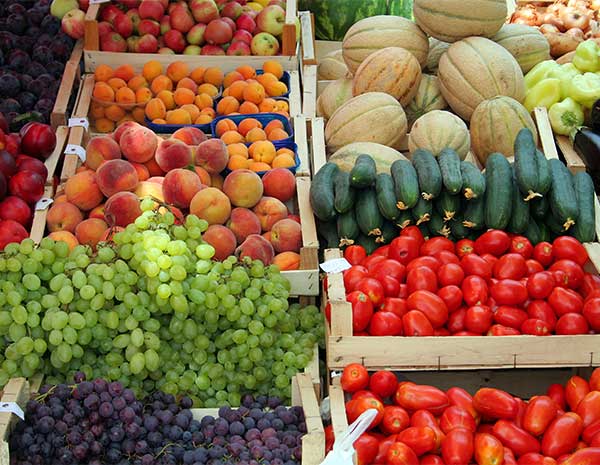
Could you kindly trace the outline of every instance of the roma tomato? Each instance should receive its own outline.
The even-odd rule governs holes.
[[[442,250],[433,255],[435,258],[439,260],[442,265],[451,263],[456,264],[460,264],[460,260],[459,257],[452,252],[447,250]]]
[[[438,290],[437,294],[444,302],[450,313],[460,308],[463,300],[463,295],[461,290],[458,286],[454,285],[448,285]]]
[[[474,436],[472,431],[462,428],[457,428],[450,431],[442,444],[442,456],[443,460],[446,465],[462,465],[469,464],[472,458],[474,451]]]
[[[434,329],[434,336],[437,337],[443,337],[450,336],[452,335],[448,329],[444,327],[440,328],[438,328]]]
[[[529,453],[520,457],[518,461],[518,465],[555,465],[557,464],[556,460],[550,457],[546,457],[541,454],[537,453]]]
[[[522,428],[535,436],[541,436],[545,431],[549,425],[555,418],[558,412],[558,406],[549,396],[535,396],[528,402],[522,422]]]
[[[511,240],[509,236],[506,232],[499,230],[489,230],[480,236],[475,242],[475,252],[480,255],[485,253],[489,253],[497,257],[499,257],[509,249],[511,245]]]
[[[442,443],[445,438],[445,434],[444,433],[439,426],[437,419],[433,415],[432,413],[427,410],[417,410],[412,414],[411,419],[410,425],[414,427],[428,427],[434,431],[436,439],[434,452],[439,452]]]
[[[476,422],[474,417],[465,409],[456,405],[450,405],[444,412],[440,418],[439,424],[442,431],[446,434],[457,428],[466,429],[472,432],[476,432]]]
[[[567,335],[588,334],[589,330],[589,326],[587,321],[583,315],[579,313],[566,313],[561,316],[556,323],[555,332],[558,335]]]
[[[438,259],[432,256],[422,256],[413,260],[407,265],[406,270],[407,273],[414,269],[425,267],[430,269],[435,272],[436,272],[442,264]]]
[[[498,305],[521,305],[527,300],[528,296],[526,287],[522,282],[511,279],[501,279],[490,287],[490,292],[492,297]]]
[[[406,284],[401,284],[400,287],[400,291],[398,297],[400,298],[407,299],[409,294],[408,292],[408,288]]]
[[[600,331],[600,297],[596,297],[587,300],[584,304],[582,312],[584,316],[594,331]]]
[[[517,461],[513,453],[509,448],[505,447],[504,448],[504,461],[503,465],[518,465]]]
[[[383,465],[387,464],[386,456],[390,446],[396,442],[396,435],[392,435],[384,438],[379,441],[378,451],[376,456],[372,463],[375,465]]]
[[[433,293],[437,292],[438,289],[436,272],[427,267],[419,267],[410,270],[407,275],[406,283],[408,287],[409,294],[422,290],[429,291]]]
[[[435,294],[426,290],[419,290],[410,294],[407,300],[407,305],[410,310],[420,310],[428,319],[434,328],[440,327],[445,324],[448,318],[448,310],[443,300]]]
[[[479,413],[485,417],[493,419],[513,419],[517,416],[518,410],[518,405],[514,397],[502,390],[493,388],[480,388],[473,398],[473,406]]]
[[[376,456],[378,451],[379,443],[378,439],[373,435],[368,433],[364,433],[354,442],[353,446],[356,451],[357,459],[357,463],[360,465],[368,465],[372,463]]]
[[[511,279],[518,280],[525,276],[527,272],[527,268],[525,258],[519,254],[509,253],[500,257],[493,267],[493,274],[496,279]]]
[[[558,408],[564,411],[566,408],[566,398],[565,389],[562,384],[555,383],[550,385],[546,392],[547,396],[551,398],[556,404]]]
[[[486,433],[479,433],[475,435],[474,444],[474,455],[478,465],[501,465],[503,462],[504,452],[502,443],[497,438],[490,434]]]
[[[366,396],[350,401],[355,403],[349,413],[348,411],[348,421],[351,423],[355,421],[361,414],[370,409],[374,409],[378,412],[376,416],[369,427],[369,429],[373,429],[382,421],[384,413],[384,406],[381,400],[370,396]]]
[[[473,399],[471,395],[465,390],[461,388],[457,387],[452,387],[447,390],[447,395],[449,399],[451,405],[460,407],[465,410],[472,415],[478,424],[479,421],[479,414],[473,405]]]
[[[450,404],[447,395],[442,391],[435,387],[427,385],[419,385],[412,383],[406,383],[399,386],[395,396],[395,402],[402,407],[409,411],[413,411],[422,409],[429,410],[432,414],[437,415],[441,414],[445,408]]]
[[[395,314],[401,318],[408,310],[406,300],[401,298],[395,297],[386,297],[382,305],[380,306],[379,311],[391,312]]]
[[[586,272],[584,276],[583,282],[579,290],[586,300],[590,294],[595,291],[600,291],[600,276],[599,276]]]
[[[437,455],[429,454],[425,454],[427,455],[422,456],[419,463],[421,465],[445,465],[445,463],[441,457]]]
[[[557,319],[556,315],[554,311],[550,305],[546,301],[540,300],[534,300],[527,305],[527,313],[530,319],[538,319],[543,321],[547,323],[550,331],[553,331],[556,325]]]
[[[554,240],[552,247],[554,256],[557,260],[566,259],[574,261],[581,266],[585,265],[588,259],[588,255],[586,250],[582,244],[575,238],[568,236],[560,236]]]
[[[562,282],[557,282],[557,285],[565,286],[571,289],[576,289],[580,287],[583,282],[584,274],[582,267],[572,260],[566,259],[562,259],[553,263],[549,270],[553,272],[561,272],[565,275]]]
[[[571,411],[576,411],[577,408],[582,399],[590,392],[590,388],[588,382],[580,376],[575,375],[570,378],[565,385],[565,396],[566,402],[569,406]]]
[[[528,314],[524,311],[518,308],[509,306],[498,306],[494,314],[494,321],[499,324],[505,326],[516,329],[520,329],[524,321],[528,319]]]
[[[390,244],[389,258],[399,261],[402,264],[406,266],[411,261],[419,256],[419,241],[413,237],[409,236],[401,236],[394,239]]]
[[[488,253],[481,255],[482,260],[483,258],[491,267],[493,272],[493,268],[497,261],[498,261],[498,257]]]
[[[373,315],[373,304],[367,295],[360,291],[354,291],[346,296],[347,301],[352,304],[352,315],[353,331],[361,331],[367,328]]]
[[[352,265],[360,265],[363,260],[366,259],[367,255],[366,251],[363,246],[357,245],[351,245],[346,248],[344,252],[344,258]]]
[[[386,458],[388,465],[419,465],[419,461],[417,456],[413,450],[408,446],[401,442],[396,442],[392,444],[388,450]]]
[[[540,444],[538,440],[526,431],[518,426],[513,422],[505,420],[498,420],[493,427],[494,436],[500,440],[504,446],[508,447],[518,456],[531,452],[540,452]]]
[[[381,255],[371,255],[365,259],[362,263],[362,266],[366,267],[370,274],[371,273],[372,273],[374,269],[377,265],[378,264],[386,260],[386,257],[385,257]]]
[[[475,305],[467,309],[465,317],[465,328],[469,331],[479,334],[483,334],[488,331],[492,323],[493,317],[493,312],[488,306],[482,305]]]
[[[542,272],[536,273],[528,277],[527,284],[527,289],[529,296],[533,299],[544,299],[548,297],[551,293],[555,286],[554,274],[544,271]]]
[[[425,241],[425,240],[421,231],[418,226],[414,226],[409,226],[402,229],[400,233],[401,238],[402,237],[411,237],[417,240],[418,246],[420,247]]]
[[[437,278],[440,286],[444,286],[453,285],[460,286],[464,278],[464,272],[459,264],[450,263],[449,264],[445,264],[440,267],[437,272]]]
[[[397,437],[397,441],[404,443],[412,449],[418,457],[426,453],[434,450],[435,446],[435,439],[436,439],[434,431],[430,428],[426,426],[416,427],[411,426],[398,433]]]
[[[532,258],[533,252],[533,246],[529,240],[529,239],[523,236],[514,236],[511,241],[511,245],[509,251],[512,253],[516,253],[522,256],[526,259]]]
[[[390,244],[383,246],[377,248],[371,255],[380,255],[385,257],[386,259],[389,255],[389,252]]]
[[[467,239],[462,239],[457,242],[455,247],[456,249],[456,255],[460,258],[470,253],[474,253],[475,242],[473,240]]]
[[[430,239],[421,245],[420,250],[420,255],[429,255],[433,256],[442,250],[446,250],[454,253],[455,248],[453,242],[445,237],[438,236]]]
[[[391,371],[381,370],[376,372],[371,376],[369,384],[369,389],[374,393],[382,398],[386,398],[394,395],[397,389],[398,385],[398,381],[396,377]]]
[[[590,391],[579,403],[575,412],[581,417],[584,428],[597,421],[600,420],[600,391]]]
[[[406,267],[398,261],[390,259],[386,259],[377,263],[376,263],[372,269],[371,274],[374,278],[379,279],[387,276],[395,279],[400,282],[404,282],[406,274]]]
[[[399,406],[391,405],[384,406],[384,412],[381,427],[386,434],[396,434],[406,429],[410,424],[410,417],[406,410]]]
[[[403,331],[405,336],[434,336],[434,330],[428,318],[421,311],[415,310],[410,310],[402,317],[403,325]]]
[[[390,276],[384,276],[379,280],[383,287],[385,297],[398,297],[400,293],[400,284],[397,280]]]
[[[543,454],[550,457],[557,458],[562,455],[571,452],[577,445],[579,437],[583,430],[582,419],[575,413],[569,412],[556,418],[549,426],[543,436],[541,444]]]
[[[583,299],[580,294],[570,289],[567,289],[563,287],[555,287],[547,300],[558,316],[568,313],[581,313],[584,304]]]
[[[599,433],[600,433],[600,420],[597,420],[586,427],[585,427],[583,431],[582,436],[583,441],[589,444],[595,436]]]
[[[401,336],[403,332],[402,318],[391,312],[379,311],[372,316],[368,329],[368,333],[373,336]]]
[[[373,304],[374,307],[378,307],[383,301],[385,297],[385,294],[383,286],[378,280],[374,278],[367,277],[362,279],[357,283],[356,288],[357,290],[362,292],[367,295]]]
[[[468,254],[462,258],[460,264],[466,276],[474,275],[479,276],[488,281],[492,276],[492,265],[478,255],[474,254]]]
[[[364,366],[354,363],[346,366],[342,372],[341,381],[341,385],[344,391],[351,393],[366,389],[369,384],[369,375],[367,370]]]
[[[553,248],[552,244],[548,242],[539,242],[534,248],[533,254],[533,258],[543,265],[541,266],[548,267],[554,261]]]
[[[356,284],[362,279],[368,276],[368,271],[366,267],[360,265],[356,265],[347,270],[343,272],[344,281],[344,285],[347,292],[353,292],[356,288]]]
[[[487,333],[488,336],[508,336],[517,335],[521,334],[520,330],[510,327],[497,324],[492,325]]]
[[[454,333],[462,331],[465,329],[465,320],[467,309],[463,307],[449,314],[448,321],[446,325],[448,329],[451,333]]]
[[[588,382],[590,387],[590,390],[600,390],[600,368],[595,368],[590,377]]]
[[[530,318],[524,322],[521,328],[521,331],[523,334],[539,336],[546,336],[550,335],[552,330],[551,329],[550,324],[543,320]]]
[[[544,271],[544,267],[537,261],[533,259],[528,259],[527,261],[526,259],[527,272],[527,276],[529,276],[536,273]]]
[[[565,461],[559,465],[594,465],[600,463],[600,447],[590,447],[588,448],[580,449],[573,454]]]
[[[489,291],[488,286],[484,278],[476,275],[472,275],[466,277],[462,283],[461,288],[463,294],[463,298],[466,304],[470,306],[475,305],[483,305],[487,303],[489,295]]]

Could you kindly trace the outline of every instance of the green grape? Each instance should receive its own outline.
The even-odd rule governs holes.
[[[71,345],[75,344],[77,341],[78,335],[76,330],[68,326],[62,330],[62,335],[64,342]]]
[[[23,325],[27,322],[28,318],[28,313],[26,309],[26,308],[21,305],[20,305],[13,307],[11,310],[11,316],[14,322],[18,324]]]
[[[33,291],[39,289],[41,285],[41,281],[39,277],[34,274],[25,274],[22,281],[24,286],[29,290]]]

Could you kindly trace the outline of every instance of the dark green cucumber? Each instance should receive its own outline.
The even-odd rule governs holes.
[[[485,177],[475,165],[467,161],[461,161],[462,191],[465,198],[469,200],[483,197],[486,190],[486,182]]]
[[[314,176],[311,184],[310,193],[310,202],[314,213],[317,218],[323,221],[329,221],[334,219],[336,215],[334,204],[334,178],[337,173],[339,168],[335,163],[327,162]]]
[[[465,227],[463,223],[464,219],[462,214],[457,214],[449,223],[451,233],[455,238],[460,239],[466,238],[469,233],[470,233],[470,229]]]
[[[555,217],[552,213],[549,213],[543,221],[543,223],[547,226],[549,230],[556,234],[562,235],[567,232],[560,220]],[[540,228],[542,223],[540,222]]]
[[[418,202],[412,210],[412,215],[417,225],[419,225],[430,220],[433,209],[433,206],[431,201],[419,198]]]
[[[373,235],[377,236],[381,235],[381,229],[384,219],[379,210],[377,203],[377,196],[375,190],[371,188],[372,189],[365,189],[360,192],[357,199],[354,211],[355,211],[356,219],[360,229],[365,235]]]
[[[552,185],[552,180],[548,160],[542,152],[538,149],[536,149],[536,161],[538,177],[538,192],[543,195],[549,192]]]
[[[413,219],[412,214],[410,210],[402,210],[404,211],[400,211],[399,215],[396,219],[395,222],[397,227],[401,229],[405,229],[404,228],[413,224]]]
[[[543,220],[549,213],[549,204],[547,195],[533,199],[529,202],[530,208],[530,214],[537,220]]]
[[[504,155],[497,153],[491,153],[487,159],[485,176],[486,176],[485,217],[485,223],[488,228],[497,229],[505,229],[510,221],[513,199],[513,177],[512,168]]]
[[[453,195],[447,191],[443,190],[439,197],[434,201],[435,206],[437,211],[442,217],[444,221],[449,221],[455,217],[456,213],[460,210],[461,206],[461,198],[457,195]]]
[[[423,199],[427,200],[431,200],[439,196],[443,184],[440,168],[433,154],[427,150],[421,149],[417,149],[412,156],[412,163],[417,173],[420,191]]]
[[[368,236],[361,233],[356,240],[354,244],[360,245],[364,248],[368,255],[372,254],[381,244],[377,244],[375,236]]]
[[[447,237],[450,233],[450,228],[444,220],[442,216],[437,211],[433,211],[431,215],[430,221],[428,223],[428,227],[430,231],[433,235]]]
[[[406,210],[414,207],[416,204],[420,196],[417,172],[409,160],[397,160],[392,163],[391,170],[392,177],[394,181],[397,206],[400,210]]]
[[[339,246],[342,247],[346,245],[352,245],[354,241],[358,236],[360,232],[356,219],[354,210],[352,209],[345,213],[338,215],[337,220],[337,233],[339,240]]]
[[[350,186],[350,174],[340,169],[335,176],[334,181],[334,208],[339,213],[345,213],[352,209],[354,205],[356,197],[356,190]]]
[[[542,222],[538,222],[538,226],[540,231],[540,241],[552,242],[553,238],[552,237],[554,233],[552,233],[548,227]]]
[[[524,232],[527,228],[530,216],[530,202],[525,201],[523,197],[519,193],[519,188],[515,177],[513,177],[513,201],[511,215],[507,230],[510,232],[520,234]]]
[[[400,212],[396,204],[396,200],[394,184],[392,177],[386,173],[379,173],[376,178],[376,186],[377,202],[380,212],[386,219],[393,220],[397,217]]]
[[[463,184],[461,170],[461,161],[457,152],[450,148],[444,148],[438,156],[438,163],[439,165],[444,187],[448,192],[454,195],[460,193]]]
[[[577,197],[577,201],[579,208],[579,215],[572,232],[577,239],[582,242],[592,242],[595,238],[595,196],[594,185],[591,177],[585,172],[578,172],[573,178],[575,192]]]
[[[565,165],[557,159],[550,159],[549,163],[552,182],[552,187],[550,191],[550,204],[553,215],[563,224],[564,229],[567,230],[576,223],[579,212],[576,195],[573,183],[573,177]]]
[[[542,241],[542,235],[539,227],[536,221],[532,218],[529,223],[527,228],[523,234],[527,237],[532,244],[535,245]]]
[[[485,228],[485,198],[477,198],[466,202],[466,208],[463,215],[463,225],[467,228],[473,230],[481,230]]]
[[[316,223],[318,234],[324,241],[327,246],[321,248],[339,248],[339,238],[337,232],[337,228],[336,221],[332,221],[324,222],[318,219],[317,219]],[[319,245],[323,246],[323,242]]]
[[[418,227],[422,234],[425,239],[427,239],[432,236],[428,226],[428,222],[424,222],[426,223],[421,223]]]
[[[354,166],[350,172],[350,186],[357,188],[365,188],[374,184],[377,170],[375,162],[370,155],[362,154],[356,158]]]
[[[390,221],[385,221],[381,229],[383,233],[374,240],[381,245],[389,244],[392,240],[398,237],[399,231],[395,224]]]
[[[523,128],[518,133],[514,143],[514,166],[515,174],[520,191],[526,201],[530,200],[541,195],[538,191],[538,173],[536,157],[536,144],[531,130],[527,128]]]

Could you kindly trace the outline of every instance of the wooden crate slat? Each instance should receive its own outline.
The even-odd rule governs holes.
[[[312,158],[312,173],[313,177],[327,161],[324,132],[325,124],[323,118],[315,118],[311,120],[311,136]]]
[[[534,113],[543,150],[547,158],[552,158],[559,159],[558,153],[556,147],[552,130],[549,120],[547,110],[545,107],[535,107]]]
[[[307,120],[303,115],[293,118],[294,132],[294,137],[297,148],[298,156],[300,160],[300,165],[296,171],[296,176],[310,176],[310,166],[308,142],[307,131]]]
[[[53,178],[58,164],[64,152],[65,147],[67,142],[69,132],[69,128],[65,126],[61,126],[56,129],[56,146],[54,150],[50,156],[46,159],[44,163],[48,171],[48,176],[46,180],[46,184],[53,184],[54,180]]]
[[[79,65],[81,60],[83,49],[83,44],[80,39],[76,44],[71,54],[70,58],[65,65],[60,85],[50,119],[51,126],[55,129],[59,126],[67,124],[67,113],[68,105],[76,83],[80,80],[80,69]]]
[[[303,68],[303,114],[308,118],[316,118],[317,82],[317,66],[311,65],[305,65]]]
[[[295,118],[293,117],[302,116],[302,95],[300,83],[300,79],[298,71],[290,71],[290,98],[289,96],[290,104],[290,117]]]
[[[28,379],[22,378],[11,378],[4,388],[1,403],[7,402],[16,403],[24,410],[30,394]],[[9,463],[8,458],[8,437],[17,419],[16,415],[9,412],[0,412],[0,437],[2,440],[2,448],[0,451],[0,458],[2,465]]]
[[[317,63],[315,52],[315,41],[314,34],[313,15],[308,11],[303,11],[298,13],[300,20],[301,27],[302,59],[303,65],[316,65]]]
[[[335,436],[338,437],[346,431],[348,427],[348,423],[346,415],[344,397],[344,393],[342,389],[339,377],[334,377],[329,388],[330,408],[332,424]]]

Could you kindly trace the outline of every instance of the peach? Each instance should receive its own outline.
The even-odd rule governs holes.
[[[107,229],[106,229],[99,242],[108,242],[112,241],[114,236],[116,233],[124,231],[124,227],[115,226]]]
[[[129,129],[142,126],[138,123],[133,121],[128,121],[119,125],[113,133],[112,137],[119,145],[123,133]]]
[[[144,165],[144,164],[131,162],[131,164],[135,169],[138,175],[139,182],[147,180],[150,176],[148,168]]]
[[[200,166],[210,173],[219,173],[226,168],[228,161],[228,153],[226,145],[219,139],[209,139],[199,144],[196,151],[195,161],[196,165]]]
[[[221,190],[223,190],[224,179],[223,178],[220,174],[211,173],[210,176],[211,180],[210,185],[211,187],[215,187]]]
[[[168,139],[160,142],[156,151],[156,161],[158,165],[164,172],[168,172],[174,169],[185,167],[193,163],[192,148],[183,142],[177,139]]]
[[[134,222],[137,217],[141,215],[140,200],[133,192],[117,192],[109,197],[105,205],[105,220],[109,226],[120,226],[124,227]]]
[[[263,196],[253,209],[260,221],[261,227],[263,232],[270,231],[275,223],[287,217],[288,213],[287,207],[280,200],[273,197]]]
[[[155,158],[153,158],[144,164],[148,170],[151,177],[155,177],[158,176],[160,177],[164,175],[164,172],[157,163]]]
[[[147,180],[147,181],[140,182],[134,192],[141,200],[145,197],[153,197],[159,201],[164,202],[164,198],[163,194],[162,183],[155,182]]]
[[[104,204],[101,204],[89,211],[88,218],[93,218],[104,219]]]
[[[224,224],[229,218],[231,211],[231,206],[229,198],[222,192],[218,189],[213,187],[209,187],[198,191],[193,198],[190,205],[190,213],[195,215],[202,219],[204,219],[210,224]]]
[[[69,246],[69,250],[72,251],[79,243],[77,239],[74,234],[68,231],[57,231],[50,233],[47,237],[56,241],[60,241],[65,242]]]
[[[236,239],[232,231],[223,225],[214,224],[209,226],[207,230],[202,235],[203,240],[215,248],[215,259],[221,261],[234,254],[236,246]]]
[[[67,196],[64,194],[60,194],[62,195],[57,196],[54,200],[53,204],[55,204],[63,202],[67,202]]]
[[[262,179],[265,195],[276,198],[282,202],[286,202],[294,197],[296,190],[296,179],[289,169],[281,168],[276,168],[266,173]]]
[[[188,169],[177,168],[170,171],[166,174],[162,187],[164,198],[166,202],[180,208],[188,209],[193,198],[203,187],[203,185],[199,177],[195,172]]]
[[[108,225],[104,220],[96,218],[90,218],[79,223],[75,229],[75,235],[80,244],[89,245],[94,249],[107,229]]]
[[[253,211],[245,208],[237,207],[232,210],[230,218],[227,225],[235,235],[238,244],[241,244],[250,234],[261,234],[261,229],[260,220]]]
[[[51,232],[66,230],[70,232],[74,232],[76,227],[83,219],[83,215],[77,206],[67,201],[68,202],[61,202],[53,205],[48,211],[46,220],[48,229]]]
[[[119,159],[117,160],[110,160],[103,163],[97,170],[97,179],[98,185],[102,193],[107,197],[109,197],[118,192],[135,190],[139,182],[137,171],[130,163],[124,160]]]
[[[299,252],[302,245],[302,234],[301,225],[291,219],[285,218],[273,224],[271,231],[271,243],[273,244],[275,251],[279,253],[284,252]]]
[[[162,186],[162,185],[164,182],[164,176],[152,176],[152,177],[148,179],[148,182],[156,183]]]
[[[287,251],[277,254],[274,258],[272,264],[278,266],[281,271],[299,270],[300,264],[300,255],[295,252]]]
[[[99,136],[91,139],[88,144],[86,150],[86,165],[93,170],[96,170],[104,161],[114,159],[121,159],[121,151],[119,146],[111,136]]]
[[[99,205],[103,199],[103,195],[98,185],[96,174],[91,171],[84,171],[79,173],[78,173],[68,179],[65,185],[65,193],[67,197],[67,200],[83,211],[88,211]]]
[[[146,162],[152,158],[157,148],[157,139],[154,133],[149,129],[140,125],[129,128],[121,135],[119,144],[124,157],[133,162],[142,163]]]
[[[194,170],[199,177],[203,185],[210,187],[211,185],[212,187],[211,176],[204,168],[195,165]]]
[[[255,173],[246,169],[242,169],[231,172],[225,179],[223,185],[223,191],[229,198],[234,206],[238,207],[253,208],[259,201],[263,194],[263,186],[260,177]]]
[[[263,237],[256,234],[252,234],[246,238],[246,240],[234,251],[239,258],[249,257],[254,260],[261,260],[266,265],[270,265],[274,258],[275,253],[272,244]]]
[[[194,146],[198,145],[208,139],[207,138],[206,134],[197,128],[191,127],[184,127],[179,129],[172,134],[171,138],[180,140],[187,145]]]

